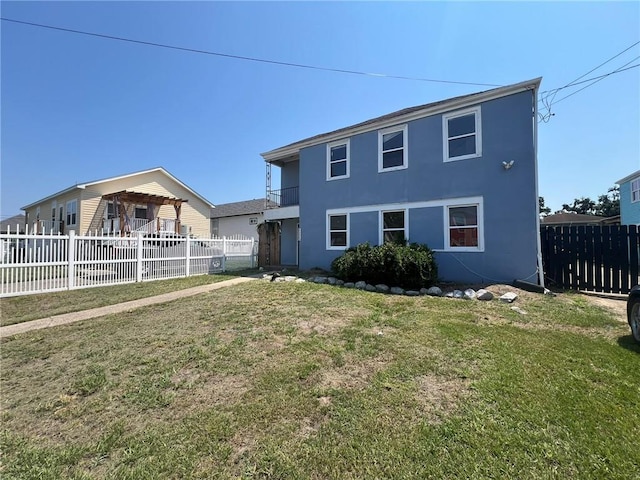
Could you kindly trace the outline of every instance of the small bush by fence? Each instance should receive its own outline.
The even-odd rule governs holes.
[[[176,236],[145,236],[142,232],[133,237],[123,237],[88,235],[79,236],[72,231],[67,235],[53,235],[0,233],[0,297],[21,295],[172,278],[223,272],[230,270],[252,268],[256,265],[257,243],[254,239],[241,236],[205,239]]]

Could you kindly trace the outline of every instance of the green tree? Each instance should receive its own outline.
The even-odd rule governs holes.
[[[607,194],[599,196],[595,209],[596,215],[608,217],[618,215],[620,215],[620,195],[618,186],[615,186],[608,189]]]
[[[567,212],[571,212],[579,214],[594,215],[595,211],[596,203],[588,197],[580,197],[582,198],[575,199],[571,205],[567,204],[562,204],[562,211]]]
[[[544,217],[545,216],[549,215],[551,213],[551,209],[552,208],[545,206],[545,202],[544,197],[540,196],[539,197],[539,209],[540,215]]]

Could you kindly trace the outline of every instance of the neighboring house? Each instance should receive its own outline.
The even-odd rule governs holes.
[[[258,238],[258,234],[257,227],[264,222],[265,198],[224,204],[218,204],[211,212],[211,232],[213,236],[219,237],[236,235],[240,234],[248,237]]]
[[[332,261],[348,248],[363,242],[374,244],[405,238],[410,242],[424,243],[436,251],[440,278],[446,281],[477,282],[510,282],[516,279],[542,283],[537,178],[537,93],[541,78],[402,110],[328,133],[315,136],[262,154],[267,164],[267,196],[280,207],[265,210],[265,220],[281,222],[281,264],[298,264],[302,270],[317,267],[329,269]],[[270,191],[271,165],[281,168],[281,189]]]
[[[620,203],[621,225],[640,225],[640,170],[639,170],[615,182],[620,186]]]
[[[573,213],[569,212],[562,212],[543,217],[541,221],[541,225],[546,226],[591,226],[614,225],[620,225],[620,217],[618,216],[606,217]]]
[[[126,234],[136,231],[142,231],[146,233],[168,233],[189,234],[202,237],[210,237],[210,214],[213,204],[161,167],[75,185],[22,207],[26,214],[26,222],[30,231],[62,233],[72,230],[79,234],[86,234],[96,232],[100,234]]]
[[[24,232],[25,226],[25,214],[19,214],[0,221],[0,233],[6,233],[9,231],[12,233],[19,233]]]

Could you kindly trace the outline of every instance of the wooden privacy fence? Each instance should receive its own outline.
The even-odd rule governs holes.
[[[142,231],[131,237],[87,235],[81,236],[70,230],[69,235],[0,233],[0,297],[4,297],[163,279],[222,272],[229,270],[256,267],[257,243],[254,239],[240,236],[206,239],[177,236],[146,236]]]
[[[552,287],[608,293],[628,293],[633,286],[640,283],[639,270],[640,257],[639,226],[581,226],[561,227],[541,226],[541,242],[545,283]]]

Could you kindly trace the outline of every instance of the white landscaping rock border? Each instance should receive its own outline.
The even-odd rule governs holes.
[[[307,280],[292,275],[282,276],[278,273],[263,273],[262,279],[274,282],[291,282],[302,283],[307,282],[319,284],[325,284],[347,288],[353,288],[366,291],[387,294],[411,296],[432,296],[449,298],[470,300],[489,301],[493,299],[494,295],[486,289],[480,289],[476,291],[470,288],[463,291],[459,290],[454,290],[445,294],[440,287],[434,286],[417,290],[406,290],[400,287],[390,287],[384,284],[371,285],[363,281],[353,282],[347,282],[332,276],[319,276],[311,277]],[[506,303],[513,303],[519,296],[513,292],[508,292],[499,297],[500,301]],[[526,314],[526,312],[522,311],[516,307],[511,308],[519,313]]]

